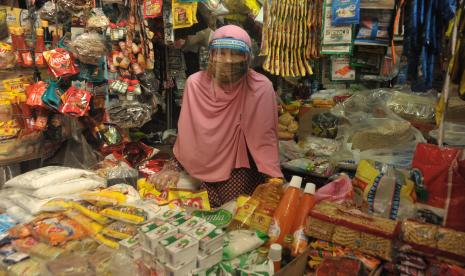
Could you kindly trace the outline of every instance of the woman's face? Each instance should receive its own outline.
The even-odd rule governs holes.
[[[247,73],[248,67],[248,54],[243,52],[231,49],[212,49],[210,52],[210,57],[209,70],[212,74],[215,79],[221,83],[233,83],[239,80]]]

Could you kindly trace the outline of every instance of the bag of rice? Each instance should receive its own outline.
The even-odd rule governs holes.
[[[62,183],[50,185],[40,188],[36,190],[32,193],[32,196],[43,199],[45,198],[49,198],[57,196],[67,195],[94,189],[105,186],[105,182],[104,179],[96,176],[90,177],[81,177],[74,179],[66,181]]]
[[[5,183],[5,187],[12,187],[24,189],[36,189],[78,178],[85,175],[93,174],[94,173],[85,170],[66,167],[54,166],[49,166],[30,171],[18,176],[11,179]]]

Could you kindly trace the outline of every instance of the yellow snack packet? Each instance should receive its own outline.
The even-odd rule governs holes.
[[[122,222],[116,221],[104,228],[103,228],[101,232],[104,236],[120,240],[126,239],[135,236],[137,233],[137,226],[133,225],[134,224],[129,224]]]
[[[88,201],[92,201],[101,202],[105,205],[112,204],[110,205],[124,204],[126,200],[126,196],[120,192],[116,191],[100,190],[102,191],[85,192],[80,195],[81,199]]]
[[[102,207],[92,205],[91,203],[84,201],[78,201],[72,203],[72,207],[76,210],[80,212],[90,218],[101,224],[107,224],[112,221],[108,218],[100,214],[100,211],[104,210],[103,209]]]
[[[63,199],[53,199],[45,203],[41,208],[41,210],[45,212],[61,212],[66,210],[72,207],[72,204],[73,202]]]
[[[82,226],[86,231],[89,235],[94,235],[98,233],[103,229],[102,225],[92,220],[91,219],[75,210],[68,210],[63,213],[67,216],[72,219]]]
[[[151,184],[147,182],[145,178],[143,179],[139,179],[137,183],[137,186],[139,194],[142,198],[147,199],[153,200],[157,205],[166,205],[170,202],[167,199],[167,193],[165,192],[163,193],[157,190],[154,185]]]
[[[115,206],[104,209],[99,213],[112,219],[116,220],[134,224],[139,224],[143,223],[147,221],[147,212],[143,209],[132,206]]]
[[[173,29],[187,28],[193,26],[197,21],[196,17],[197,11],[197,2],[187,3],[181,3],[176,0],[173,0],[172,3],[173,26]]]
[[[195,191],[184,189],[169,188],[168,193],[168,199],[170,208],[179,207],[183,207],[187,206],[192,207],[198,209],[206,210],[210,210],[211,208],[208,197],[208,192],[205,190]]]
[[[107,246],[114,249],[118,249],[119,247],[119,242],[118,240],[106,237],[101,234],[96,234],[91,237],[98,243]]]

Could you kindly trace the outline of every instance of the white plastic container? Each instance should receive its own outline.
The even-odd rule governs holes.
[[[217,228],[216,227],[216,226],[210,223],[206,222],[205,223],[197,226],[191,229],[188,230],[190,231],[185,231],[185,233],[198,240],[199,241],[208,235]]]

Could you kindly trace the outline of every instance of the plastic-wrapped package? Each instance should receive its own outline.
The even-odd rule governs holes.
[[[329,201],[335,202],[352,201],[354,193],[351,180],[349,176],[345,174],[340,174],[337,178],[317,190],[315,194],[315,199],[319,202],[324,200]]]
[[[299,142],[299,146],[304,150],[307,156],[324,156],[328,157],[338,151],[340,144],[338,141],[330,139],[316,137],[314,136],[308,136],[301,138]]]
[[[407,89],[402,88],[400,89],[380,89],[374,92],[373,97],[384,99],[388,108],[401,117],[407,120],[421,121],[427,123],[435,123],[435,114],[437,98],[433,93],[417,93],[411,92]]]
[[[405,160],[411,160],[413,152],[417,144],[426,141],[420,131],[414,127],[408,122],[398,116],[387,107],[384,97],[375,97],[374,91],[360,91],[344,102],[335,106],[331,111],[335,115],[341,118],[344,123],[338,126],[338,135],[337,140],[342,141],[342,146],[339,152],[333,156],[335,162],[353,161],[356,165],[362,158],[367,158],[377,161],[382,161],[400,167],[408,167],[411,165],[405,163]]]
[[[208,0],[203,4],[209,9],[212,14],[212,15],[217,16],[225,15],[229,13],[229,10],[223,5],[222,0]]]
[[[287,162],[282,164],[283,167],[287,169],[292,170],[303,173],[308,173],[320,177],[328,177],[332,175],[334,168],[330,161],[330,159],[326,157],[308,157],[306,158],[302,158],[291,160]]]
[[[444,129],[444,143],[451,146],[465,146],[465,125],[461,124],[458,124],[450,122],[445,122]],[[439,129],[435,129],[430,132],[429,135],[436,139],[438,139],[439,135]]]
[[[137,102],[123,102],[121,105],[121,101],[111,101],[109,107],[108,105],[107,111],[109,114],[111,122],[123,128],[127,128],[142,127],[146,123],[151,120],[152,109],[149,105]]]
[[[89,264],[86,256],[72,255],[68,256],[65,256],[52,261],[48,262],[46,266],[51,275],[61,276],[70,275],[91,275],[93,274]]]
[[[305,153],[307,153],[293,140],[289,140],[285,141],[279,141],[279,145],[280,161],[282,162],[286,161],[305,157]]]
[[[67,241],[72,240],[79,239],[85,236],[85,231],[80,224],[71,219],[65,217],[61,215],[44,215],[44,217],[37,217],[32,223],[33,233],[37,236],[42,240],[53,246],[64,243]]]
[[[111,275],[116,276],[138,275],[136,268],[136,266],[132,258],[126,254],[124,250],[117,250],[113,255],[110,261],[110,267]]]
[[[318,137],[334,139],[336,136],[338,132],[338,118],[328,112],[324,112],[324,113],[317,114],[313,116],[312,121],[312,134]]]
[[[65,22],[70,20],[70,17],[66,10],[61,10],[57,11],[57,7],[54,1],[48,1],[44,3],[44,5],[39,9],[38,13],[41,20],[45,20],[51,23],[59,23],[63,24]]]
[[[97,29],[98,30],[103,30],[108,27],[110,23],[109,19],[106,16],[102,9],[98,8],[93,8],[90,12],[89,16],[86,23],[86,27],[89,29],[93,30]]]
[[[77,58],[83,63],[95,65],[99,65],[102,58],[108,54],[107,49],[104,38],[99,34],[94,32],[86,33],[80,35],[75,39],[71,42],[70,47],[71,50]]]
[[[134,187],[136,187],[137,182],[138,172],[137,170],[130,167],[127,163],[123,162],[119,162],[117,166],[112,168],[108,170],[107,181],[108,181],[108,185],[111,186],[117,184],[121,184],[123,183],[128,184]]]
[[[342,274],[348,276],[357,276],[362,274],[362,269],[363,267],[360,261],[353,258],[345,257],[335,257],[331,258],[324,258],[320,265],[316,268],[316,276],[326,276],[337,275]]]
[[[15,67],[16,63],[16,56],[11,45],[3,42],[0,42],[0,69],[10,69]]]
[[[17,276],[25,276],[23,275],[32,276],[38,276],[42,275],[41,267],[42,263],[37,260],[33,259],[29,259],[9,267],[8,270],[8,275]]]
[[[88,0],[57,0],[56,2],[61,11],[62,10],[67,11],[73,13],[78,13],[85,10],[90,9],[91,5],[92,7],[92,2]]]

